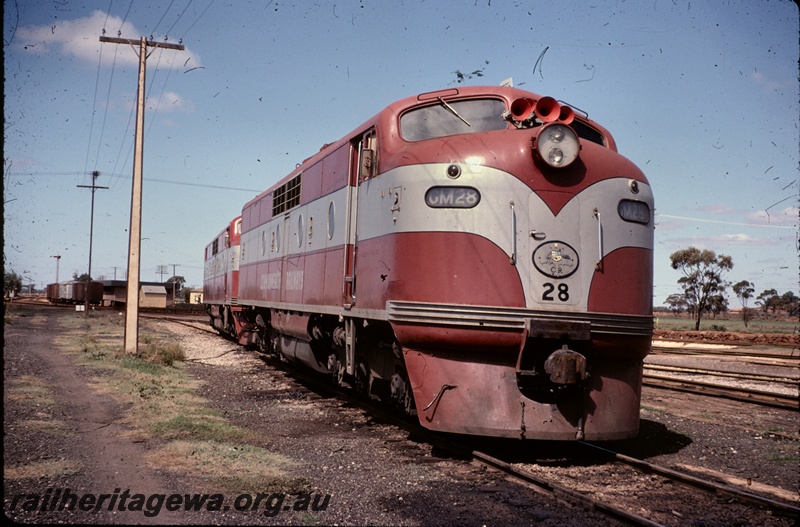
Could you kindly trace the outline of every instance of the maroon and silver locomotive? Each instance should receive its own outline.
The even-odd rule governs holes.
[[[430,429],[456,433],[528,439],[566,439],[613,440],[637,435],[643,358],[649,353],[652,334],[653,196],[643,172],[619,153],[610,132],[564,103],[511,87],[460,87],[422,94],[395,102],[338,141],[327,145],[275,185],[243,206],[239,234],[228,237],[229,292],[205,297],[213,325],[237,339],[329,375],[361,391],[393,401]],[[220,284],[220,274],[211,273],[207,249],[205,288]],[[237,229],[238,217],[227,229]]]

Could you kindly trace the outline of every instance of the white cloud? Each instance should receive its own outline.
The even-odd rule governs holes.
[[[727,234],[715,236],[702,236],[692,237],[670,238],[668,241],[676,247],[682,247],[693,246],[702,249],[710,249],[724,252],[723,247],[736,246],[758,246],[773,245],[776,243],[774,239],[760,238],[741,233]]]
[[[742,233],[736,233],[734,234],[725,234],[709,238],[709,242],[713,244],[742,245],[762,245],[775,243],[771,240],[762,238],[756,238],[750,235]]]
[[[769,211],[763,210],[752,213],[747,216],[747,221],[759,225],[768,225],[779,226],[783,225],[790,226],[796,226],[798,222],[800,211],[797,207],[787,207],[781,210],[773,210]]]
[[[739,211],[733,209],[725,205],[721,204],[709,204],[711,205],[702,206],[697,209],[698,211],[710,214],[720,214],[728,216],[738,213]]]
[[[161,94],[160,98],[148,97],[147,102],[147,107],[148,111],[158,110],[160,112],[170,113],[175,112],[185,112],[190,113],[194,111],[194,105],[190,102],[187,101],[180,95],[172,91]]]
[[[123,23],[121,18],[108,15],[97,9],[90,16],[73,20],[58,21],[53,26],[32,26],[22,27],[17,30],[17,45],[27,51],[42,55],[60,54],[74,57],[93,65],[97,63],[102,46],[102,65],[108,67],[115,63],[119,65],[138,65],[138,56],[129,45],[101,43],[99,37],[103,35],[103,28],[107,29],[104,36],[138,40],[143,34],[130,22]],[[187,49],[183,51],[165,50],[159,61],[159,66],[168,67],[175,65],[182,66],[189,58],[193,68],[201,66],[200,58]]]
[[[796,82],[796,80],[790,80],[778,81],[767,79],[759,70],[754,70],[750,77],[763,88],[765,92],[777,91],[783,88],[793,86]]]

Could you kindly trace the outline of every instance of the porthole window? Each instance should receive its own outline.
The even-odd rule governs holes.
[[[328,218],[327,233],[329,240],[332,240],[334,234],[335,224],[335,207],[334,202],[329,203]]]
[[[303,225],[303,217],[301,213],[298,218],[297,235],[297,239],[298,247],[301,247],[302,245],[303,238],[304,234]]]

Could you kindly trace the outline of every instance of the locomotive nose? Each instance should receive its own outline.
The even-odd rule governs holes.
[[[545,371],[549,376],[552,382],[558,384],[574,384],[583,380],[587,377],[586,366],[586,358],[579,353],[569,349],[565,343],[561,349],[554,352],[545,360],[544,367]]]

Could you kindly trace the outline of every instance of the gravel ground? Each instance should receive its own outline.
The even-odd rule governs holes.
[[[90,512],[49,510],[24,505],[30,496],[48,497],[65,489],[77,494],[120,494],[120,488],[147,495],[209,492],[202,487],[202,479],[151,455],[160,445],[158,440],[138,441],[136,433],[123,425],[125,408],[94,389],[91,372],[70,362],[71,358],[53,345],[56,310],[41,309],[36,313],[19,311],[5,327],[4,386],[15,386],[14,394],[25,393],[25,397],[8,397],[4,390],[4,510],[7,517],[21,523],[347,525],[477,525],[609,526],[619,524],[594,512],[582,511],[507,481],[497,473],[461,460],[435,454],[431,447],[390,426],[379,423],[341,401],[312,394],[254,355],[222,339],[171,323],[170,328],[187,353],[186,369],[202,383],[199,394],[233,423],[249,429],[252,444],[295,460],[291,475],[307,479],[310,493],[324,504],[324,495],[331,495],[324,510],[291,511],[297,497],[289,496],[275,516],[265,516],[266,506],[254,511],[161,512],[149,518],[138,512],[99,509]],[[263,489],[251,489],[253,497]]]
[[[194,475],[166,465],[154,465],[149,453],[156,444],[135,442],[119,420],[125,409],[92,388],[91,372],[76,366],[52,345],[54,323],[47,311],[16,319],[5,327],[4,384],[26,382],[49,393],[32,411],[30,402],[4,397],[4,499],[6,515],[19,522],[231,524],[428,525],[618,525],[605,517],[569,506],[508,481],[495,472],[439,451],[339,400],[310,392],[282,371],[231,342],[173,323],[165,323],[187,353],[186,370],[201,382],[200,395],[232,423],[251,430],[252,444],[295,460],[291,475],[305,478],[314,497],[331,496],[325,510],[302,512],[284,509],[269,517],[258,511],[227,511],[162,514],[153,518],[107,511],[69,515],[55,511],[7,512],[13,496],[61,488],[81,489],[92,492],[112,492],[116,486],[136,487],[138,492],[202,492]],[[751,407],[644,388],[641,437],[621,445],[631,454],[668,467],[713,471],[719,477],[750,478],[764,493],[798,493],[798,441],[769,433],[779,429],[797,436],[797,413]],[[52,463],[71,466],[70,470],[47,471]],[[699,517],[683,524],[715,525]],[[572,467],[578,476],[582,467]]]

